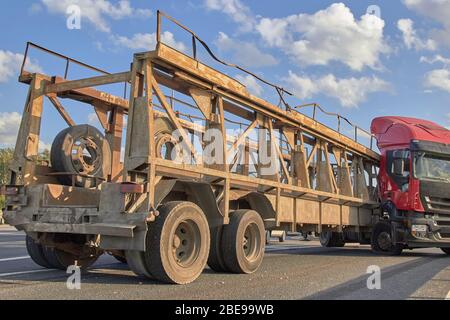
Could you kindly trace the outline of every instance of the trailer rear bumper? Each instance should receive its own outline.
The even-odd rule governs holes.
[[[111,236],[118,237],[133,238],[134,234],[135,225],[119,224],[98,223],[90,224],[65,224],[43,223],[36,222],[20,225],[16,225],[15,227],[20,230],[27,232],[52,233],[80,234],[93,235]]]

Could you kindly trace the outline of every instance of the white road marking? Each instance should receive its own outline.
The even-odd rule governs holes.
[[[6,258],[0,259],[0,262],[12,261],[19,260],[30,259],[30,256],[20,256],[22,257],[18,257]]]
[[[27,274],[40,273],[44,272],[57,271],[56,269],[37,269],[35,270],[23,271],[19,272],[5,273],[0,274],[0,277],[5,277],[19,275]]]

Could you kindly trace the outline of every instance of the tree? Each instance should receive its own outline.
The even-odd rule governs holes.
[[[0,149],[0,185],[4,185],[9,183],[10,175],[9,166],[13,158],[14,150],[10,148],[5,148],[7,149]],[[1,213],[1,212],[5,205],[5,198],[4,196],[0,196],[0,223],[2,222]]]

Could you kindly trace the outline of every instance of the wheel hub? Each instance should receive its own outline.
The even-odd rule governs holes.
[[[388,232],[381,232],[378,237],[378,243],[379,247],[383,250],[388,250],[390,249],[392,245],[392,241],[391,236]]]
[[[101,159],[98,145],[90,138],[81,138],[73,142],[72,149],[72,162],[74,167],[77,172],[85,174],[89,174],[95,172],[100,164],[101,163]]]
[[[257,225],[252,223],[252,224],[248,225],[244,233],[244,236],[242,242],[242,247],[244,254],[247,259],[251,260],[255,259],[258,254],[259,251],[262,244],[262,240],[260,239],[260,235],[258,231],[258,227]]]
[[[198,228],[194,222],[190,220],[187,220],[180,223],[177,228],[173,236],[172,243],[172,249],[173,257],[177,264],[183,267],[187,267],[193,263],[197,259],[199,252],[201,237],[200,232]]]

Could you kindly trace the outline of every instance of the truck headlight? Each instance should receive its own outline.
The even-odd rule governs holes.
[[[427,225],[412,225],[411,231],[412,230],[414,232],[426,232],[427,230]]]

